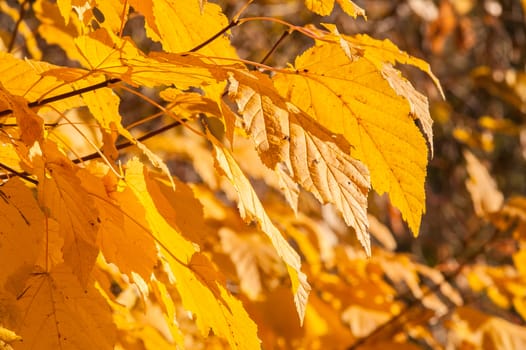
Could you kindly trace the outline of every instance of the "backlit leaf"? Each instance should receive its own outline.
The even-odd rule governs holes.
[[[166,52],[177,53],[186,52],[203,43],[224,28],[228,23],[219,6],[208,2],[198,5],[198,0],[190,0],[182,2],[176,1],[152,1],[136,0],[130,2],[132,6],[139,4],[138,8],[145,16],[147,34],[154,40],[159,40]],[[200,53],[212,56],[235,58],[237,56],[226,35],[222,35],[218,38],[198,51]]]
[[[33,271],[39,252],[43,247],[44,237],[42,230],[44,226],[44,217],[30,189],[25,186],[20,180],[15,178],[10,180],[0,188],[0,220],[2,224],[0,230],[0,267],[0,288],[10,291],[16,294],[22,292],[26,280]]]
[[[11,316],[13,320],[11,327],[23,338],[23,342],[17,344],[17,349],[32,349],[53,350],[57,349],[72,350],[113,349],[116,336],[115,327],[112,322],[111,311],[106,302],[90,283],[85,288],[80,285],[76,276],[64,265],[58,265],[49,273],[35,274],[28,280],[23,294],[19,296],[14,303],[18,313]]]
[[[296,59],[295,68],[276,75],[274,81],[277,88],[283,96],[288,98],[296,105],[333,133],[342,134],[352,147],[352,155],[363,162],[369,168],[373,187],[380,194],[387,193],[395,206],[399,208],[413,233],[417,235],[419,231],[421,216],[425,211],[425,200],[424,185],[427,161],[427,147],[424,139],[410,116],[409,105],[406,100],[396,94],[370,61],[363,59],[351,61],[338,45],[323,44],[312,48]]]
[[[202,335],[207,336],[210,329],[217,335],[227,340],[231,349],[260,349],[256,324],[250,318],[240,301],[235,298],[217,279],[217,272],[205,256],[196,252],[187,266],[167,255],[167,260],[170,264],[170,269],[176,278],[175,285],[181,297],[183,306],[188,310],[192,311],[196,316],[196,323]]]
[[[239,82],[231,76],[229,90],[230,94],[236,101],[247,131],[252,135],[261,158],[268,167],[275,168],[278,161],[285,161],[291,178],[305,189],[311,192],[323,203],[333,203],[342,214],[347,224],[356,229],[359,240],[370,255],[370,244],[367,229],[368,224],[366,213],[369,184],[369,176],[367,168],[347,154],[351,147],[345,139],[332,133],[318,124],[307,115],[282,99],[274,89],[270,79],[261,74],[255,74],[258,80],[238,74]],[[285,176],[281,171],[281,176]]]
[[[292,290],[298,314],[301,322],[303,321],[307,299],[310,288],[305,276],[301,270],[301,263],[298,255],[283,237],[266,213],[252,186],[235,161],[229,151],[222,146],[214,139],[210,136],[213,143],[217,168],[220,169],[235,188],[239,197],[238,202],[238,206],[241,216],[246,220],[255,220],[263,231],[267,234],[279,255],[287,265],[292,284]]]
[[[38,189],[38,198],[41,205],[49,217],[55,219],[59,225],[59,234],[64,240],[63,254],[64,260],[78,277],[83,286],[87,283],[99,251],[97,243],[100,220],[98,211],[88,193],[81,185],[79,169],[74,166],[57,148],[55,144],[48,141],[42,145],[42,155],[33,155],[33,161],[36,165],[37,176],[39,180]],[[85,172],[82,176],[86,176]]]

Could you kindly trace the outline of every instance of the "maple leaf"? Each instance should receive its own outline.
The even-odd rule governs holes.
[[[364,59],[350,60],[339,46],[324,43],[310,49],[296,59],[295,67],[281,72],[273,78],[277,90],[294,104],[307,113],[319,123],[335,134],[342,134],[353,148],[352,156],[364,162],[370,171],[372,186],[380,194],[387,192],[394,205],[400,209],[404,218],[415,235],[419,232],[421,216],[425,210],[424,182],[426,173],[427,157],[427,147],[424,139],[410,116],[410,109],[406,100],[397,95],[371,62]]]
[[[369,176],[367,168],[347,154],[351,147],[342,137],[331,133],[293,105],[288,104],[275,90],[270,79],[261,73],[252,76],[238,74],[230,79],[229,93],[236,101],[247,130],[253,137],[263,162],[272,169],[276,168],[277,161],[284,161],[287,165],[286,169],[291,172],[290,176],[292,180],[314,194],[316,198],[324,203],[333,203],[342,214],[347,224],[355,228],[359,239],[368,254],[370,254],[370,243],[367,231],[367,194],[369,187]],[[240,79],[239,83],[235,78]]]
[[[38,187],[38,198],[39,202],[49,217],[54,219],[58,222],[60,235],[64,240],[63,252],[64,260],[78,277],[82,285],[87,284],[99,250],[97,244],[100,220],[98,211],[86,190],[82,187],[78,173],[80,169],[76,168],[67,157],[61,154],[56,145],[47,140],[41,145],[37,142],[32,149],[32,159],[39,182]]]
[[[64,263],[55,267],[48,273],[34,274],[27,282],[23,293],[11,302],[17,313],[9,315],[1,315],[4,321],[23,338],[23,342],[17,344],[17,349],[91,349],[113,349],[116,337],[115,327],[113,323],[109,306],[93,285],[87,284],[84,288],[80,285],[77,277]]]
[[[101,223],[100,228],[100,250],[107,261],[116,264],[121,272],[126,274],[133,280],[132,272],[139,274],[145,280],[149,280],[154,266],[157,262],[157,250],[146,221],[144,210],[137,199],[128,187],[120,191],[113,187],[107,188],[103,183],[103,179],[93,175],[86,170],[80,170],[78,174],[82,185],[98,210]],[[94,173],[103,173],[107,181],[116,182],[115,175],[106,168],[100,165],[98,169],[93,164],[89,169]],[[136,257],[140,251],[140,260]]]
[[[12,179],[0,188],[0,218],[2,225],[0,232],[0,263],[3,267],[0,271],[0,287],[15,294],[21,293],[26,280],[30,275],[37,260],[39,250],[43,248],[44,240],[41,230],[44,225],[44,216],[30,190],[19,179]]]
[[[173,53],[181,53],[189,51],[211,38],[228,24],[227,19],[218,5],[206,2],[194,0],[182,2],[142,0],[134,0],[129,3],[145,16],[145,26],[147,35],[155,41],[160,41],[165,51]],[[203,55],[233,58],[238,58],[227,37],[223,35],[199,50]]]

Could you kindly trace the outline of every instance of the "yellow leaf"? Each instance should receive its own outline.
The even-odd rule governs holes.
[[[42,144],[42,156],[33,154],[33,161],[39,182],[38,187],[38,200],[45,209],[47,216],[56,220],[59,225],[59,234],[64,240],[63,254],[64,260],[78,277],[83,286],[87,283],[99,251],[97,243],[100,220],[98,211],[88,193],[81,185],[80,176],[87,176],[79,173],[80,169],[76,167],[57,149],[56,145],[47,140]]]
[[[330,14],[331,13],[334,6],[334,0],[305,0],[305,4],[308,9],[322,16],[325,16]]]
[[[44,238],[42,230],[44,226],[44,217],[30,189],[25,186],[18,178],[13,178],[0,187],[0,220],[1,224],[0,235],[0,273],[0,288],[16,295],[22,291],[26,280],[33,271],[39,252],[43,248]]]
[[[369,169],[373,188],[380,194],[387,192],[394,205],[399,209],[414,234],[418,234],[422,215],[425,211],[425,199],[424,184],[427,162],[427,149],[425,140],[409,115],[410,111],[407,101],[395,93],[381,74],[371,62],[364,59],[350,60],[339,46],[326,43],[310,49],[296,59],[295,68],[283,71],[274,77],[275,84],[280,93],[333,133],[343,135],[352,147],[352,156],[364,162]]]
[[[146,221],[144,210],[130,188],[125,188],[120,192],[106,189],[100,178],[87,174],[87,170],[80,170],[79,175],[82,184],[91,199],[98,210],[101,222],[100,231],[100,249],[106,260],[117,265],[120,271],[126,274],[133,280],[132,272],[139,274],[145,281],[149,280],[154,266],[157,261],[157,250]],[[113,176],[106,167],[107,176]]]
[[[332,12],[334,5],[335,0],[305,0],[305,4],[308,9],[322,16],[327,16]],[[336,0],[341,7],[344,11],[344,12],[353,17],[361,16],[365,18],[365,11],[360,7],[356,5],[353,1],[347,0]]]
[[[55,4],[48,2],[34,2],[32,9],[40,23],[37,29],[41,37],[50,45],[59,45],[65,52],[69,58],[79,60],[81,58],[76,47],[75,47],[73,39],[81,33],[81,23],[77,17],[78,16],[67,16],[71,20],[66,24],[58,6]]]
[[[417,91],[408,80],[403,77],[400,72],[390,64],[385,64],[382,70],[382,74],[397,94],[405,98],[409,102],[411,109],[411,113],[416,120],[420,121],[422,129],[427,138],[428,143],[430,147],[431,158],[434,152],[433,139],[433,129],[432,131],[433,120],[431,117],[429,109],[429,103],[427,97]]]
[[[223,284],[219,282],[216,270],[204,255],[196,252],[187,266],[167,256],[170,269],[176,277],[175,285],[181,297],[183,306],[187,309],[195,313],[197,326],[203,336],[207,336],[210,329],[217,335],[227,340],[231,349],[260,349],[260,344],[257,333],[257,327],[243,307],[243,304],[229,293]]]
[[[273,266],[278,259],[276,254],[271,245],[265,243],[257,233],[241,234],[225,227],[220,230],[219,234],[223,251],[230,256],[238,274],[241,288],[251,300],[256,300],[260,295],[263,289],[260,270],[271,272]]]
[[[1,326],[0,327],[0,347],[2,347],[2,349],[6,342],[7,345],[16,341],[21,341],[22,337],[19,336],[14,332]],[[7,346],[6,349],[8,349]]]
[[[70,17],[72,10],[72,0],[57,0],[57,5],[60,12],[66,24],[69,22]]]
[[[346,13],[354,18],[356,18],[359,16],[363,17],[367,19],[364,9],[355,4],[353,1],[347,0],[336,0],[337,2],[341,7],[344,11]]]
[[[48,273],[35,274],[27,282],[25,291],[13,302],[16,309],[16,314],[0,316],[5,321],[11,318],[10,327],[23,338],[23,342],[17,345],[17,349],[39,349],[43,350],[68,349],[74,350],[113,349],[116,336],[115,327],[112,322],[111,309],[92,284],[87,284],[85,288],[80,285],[76,276],[64,265],[58,265]]]
[[[226,177],[236,189],[238,196],[238,206],[241,216],[246,220],[255,220],[260,228],[267,234],[279,255],[287,265],[288,270],[292,285],[292,290],[298,314],[301,322],[303,321],[308,295],[310,288],[305,276],[301,271],[301,264],[299,256],[283,237],[279,231],[268,216],[253,188],[249,181],[241,170],[228,150],[221,145],[209,134],[209,138],[212,142],[214,149],[217,168],[221,170]]]
[[[374,39],[365,34],[358,34],[360,35],[351,36],[343,35],[343,38],[356,50],[361,51],[361,56],[372,63],[376,67],[378,71],[382,71],[386,63],[393,65],[397,63],[411,65],[423,71],[433,80],[442,97],[445,97],[441,86],[437,78],[432,72],[428,63],[421,59],[412,56],[401,50],[389,40],[387,39],[382,40]]]
[[[34,142],[42,138],[43,134],[43,119],[27,106],[27,101],[23,98],[18,96],[14,96],[4,89],[4,88],[0,83],[0,103],[2,103],[2,107],[6,109],[10,109],[17,121],[18,126],[20,129],[20,136],[22,141],[30,148]]]
[[[184,238],[172,222],[169,222],[161,213],[162,209],[158,209],[155,202],[150,193],[146,180],[147,172],[143,165],[136,157],[127,162],[125,178],[126,183],[133,192],[143,207],[145,211],[146,220],[148,223],[153,236],[160,247],[174,255],[174,258],[184,264],[188,263],[193,255],[197,250],[192,243]]]
[[[0,66],[0,82],[9,93],[13,95],[22,96],[28,101],[33,102],[43,98],[70,92],[73,90],[72,85],[66,85],[52,76],[43,76],[44,72],[58,68],[56,66],[43,62],[28,60],[20,60],[7,53],[0,52],[0,61],[3,63]],[[56,109],[63,112],[69,109],[83,105],[82,101],[79,96],[73,96],[50,103]]]
[[[82,63],[91,70],[119,78],[131,84],[137,84],[151,87],[161,85],[175,85],[180,89],[186,89],[192,86],[199,86],[204,83],[211,83],[215,82],[207,68],[201,68],[205,66],[201,60],[190,55],[184,55],[153,53],[148,56],[144,55],[129,38],[122,39],[102,28],[94,32],[77,38],[75,42],[84,59]],[[53,73],[59,77],[64,72],[75,71],[69,67],[64,69],[48,72],[49,75]]]
[[[186,52],[203,43],[228,25],[228,22],[219,5],[210,3],[201,3],[201,8],[198,4],[198,0],[176,1],[168,1],[137,0],[129,2],[133,7],[140,2],[137,9],[145,15],[146,33],[154,40],[159,40],[165,52],[180,53]],[[197,52],[210,56],[238,58],[226,35],[222,35],[202,48]]]
[[[348,142],[339,135],[335,135],[317,123],[304,113],[285,101],[275,90],[269,78],[262,74],[253,73],[255,76],[237,74],[230,77],[229,93],[235,100],[245,123],[245,128],[256,144],[261,160],[273,170],[279,161],[284,161],[292,179],[304,188],[313,193],[322,203],[333,203],[342,214],[347,224],[355,229],[358,237],[368,254],[370,254],[370,243],[367,231],[368,224],[366,214],[368,190],[370,186],[368,170],[363,164],[347,155],[351,147]],[[285,171],[278,171],[284,181],[287,175]]]

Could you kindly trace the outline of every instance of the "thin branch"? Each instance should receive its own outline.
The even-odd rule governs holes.
[[[72,91],[62,94],[47,98],[37,101],[31,102],[27,105],[31,108],[39,107],[44,105],[64,99],[82,94],[91,91],[106,87],[110,85],[115,84],[122,81],[117,78],[113,78],[103,82]],[[9,110],[0,111],[0,117],[8,115],[14,111],[8,109]]]
[[[15,22],[15,27],[11,36],[10,41],[7,48],[7,52],[11,52],[13,49],[18,32],[21,24],[24,19],[24,17],[26,12],[25,5],[31,2],[29,0],[25,0],[20,6],[21,6],[19,14],[19,17],[16,23]]]
[[[189,50],[189,52],[195,52],[212,42],[231,28],[239,24],[239,20],[234,20],[229,23],[229,24],[214,35],[202,43],[193,48],[194,49]]]
[[[415,300],[409,303],[396,315],[391,318],[387,321],[376,328],[367,335],[361,338],[358,338],[351,346],[346,349],[351,350],[355,350],[369,341],[381,333],[381,332],[394,325],[411,311],[415,307],[420,306],[424,298],[439,291],[442,286],[446,283],[450,283],[455,278],[459,275],[466,265],[472,261],[486,250],[489,245],[495,241],[495,239],[499,237],[500,230],[496,228],[490,237],[474,251],[465,257],[453,271],[445,276],[443,281],[435,284],[426,291],[423,294],[420,299]],[[517,220],[513,220],[509,225],[502,233],[507,234],[511,233],[517,227]]]
[[[290,30],[286,30],[277,41],[270,50],[259,63],[264,64],[269,57],[274,53],[277,48],[286,37],[291,34]]]
[[[141,142],[145,140],[149,139],[163,132],[178,126],[187,121],[186,119],[182,119],[181,121],[177,121],[147,133],[136,139]],[[97,152],[93,153],[77,159],[72,160],[72,162],[77,164],[81,162],[99,158],[102,156]],[[116,145],[116,149],[119,150],[135,145],[132,141],[127,141]]]
[[[30,177],[29,174],[28,174],[24,172],[19,172],[6,165],[2,163],[0,163],[0,168],[2,168],[10,173],[36,185],[38,184],[38,181]]]

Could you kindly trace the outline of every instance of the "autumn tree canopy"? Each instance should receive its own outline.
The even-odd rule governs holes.
[[[483,222],[489,233],[467,248],[465,255],[451,257],[452,267],[443,270],[443,261],[425,261],[397,246],[400,234],[420,235],[426,210],[426,178],[432,157],[443,158],[443,143],[434,142],[433,121],[440,121],[440,139],[448,122],[449,94],[426,61],[401,49],[389,39],[344,31],[340,21],[368,23],[367,7],[349,0],[220,2],[157,0],[23,0],[1,2],[0,99],[0,349],[131,349],[216,348],[401,349],[458,347],[508,349],[525,346],[526,297],[523,242],[526,217],[526,198],[503,192],[478,155],[483,140],[462,128],[448,130],[459,145],[472,221]],[[433,54],[440,56],[452,26],[468,22],[471,9],[462,14],[447,1],[442,1],[425,32]],[[504,236],[513,238],[517,246],[509,259],[490,267],[481,248]],[[506,314],[496,315],[468,301],[476,293],[487,295],[495,309],[511,310],[520,322]],[[489,67],[478,67],[474,74],[489,92],[501,91]],[[512,138],[523,134],[520,128],[486,115],[486,125],[507,125]],[[265,8],[293,6],[302,16],[266,12]],[[414,1],[409,9],[419,15]]]

